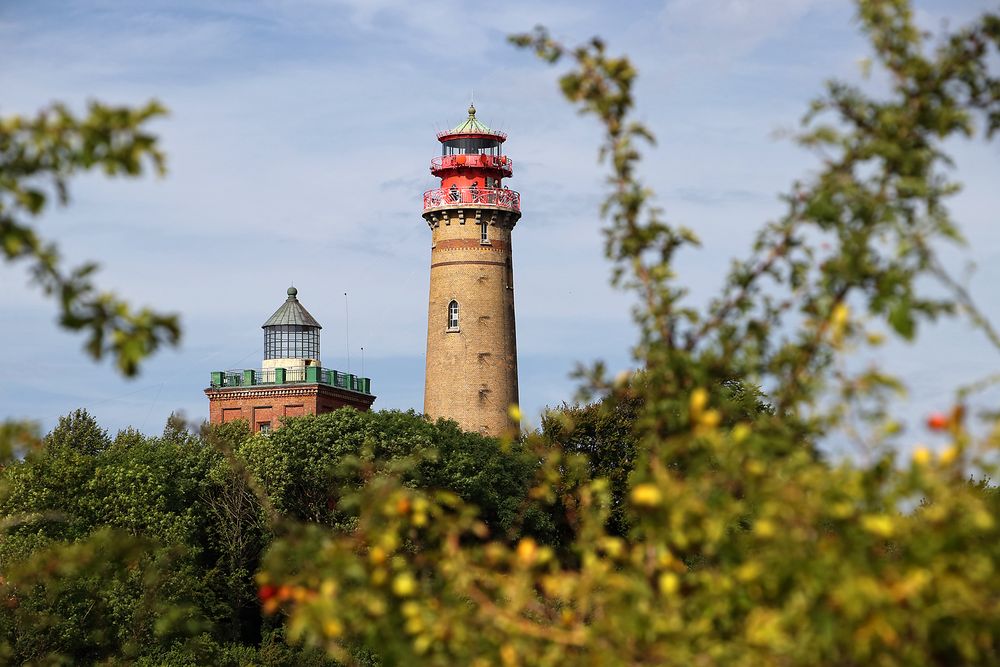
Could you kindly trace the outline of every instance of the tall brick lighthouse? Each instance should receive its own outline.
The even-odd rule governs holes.
[[[520,215],[520,195],[502,184],[502,179],[512,176],[512,161],[501,153],[506,134],[487,127],[476,118],[475,106],[469,106],[467,119],[455,128],[438,134],[443,153],[431,161],[431,173],[441,179],[440,187],[423,193],[423,216],[432,231],[431,260],[424,412],[432,418],[444,417],[454,419],[465,429],[495,436],[518,426],[509,418],[509,406],[518,403],[518,392],[511,236]]]

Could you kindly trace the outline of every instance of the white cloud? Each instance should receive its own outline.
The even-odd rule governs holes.
[[[666,47],[672,51],[697,52],[713,58],[730,59],[744,55],[759,45],[782,34],[813,10],[834,4],[836,0],[667,0],[661,16],[663,28],[672,40]]]

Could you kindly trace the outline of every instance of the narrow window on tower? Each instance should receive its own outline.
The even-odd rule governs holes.
[[[457,301],[453,300],[449,303],[448,310],[448,324],[447,331],[459,331],[459,306]]]
[[[488,235],[488,224],[485,220],[481,222],[481,244],[485,245],[489,245],[490,243]]]

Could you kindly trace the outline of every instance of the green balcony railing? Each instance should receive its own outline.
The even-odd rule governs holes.
[[[210,387],[214,388],[268,386],[303,383],[318,383],[370,395],[371,391],[371,379],[341,371],[313,366],[286,369],[281,368],[263,369],[246,369],[223,371],[215,371],[211,373]]]

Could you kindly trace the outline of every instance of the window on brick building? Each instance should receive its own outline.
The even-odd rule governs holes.
[[[448,331],[459,331],[459,306],[456,300],[452,300],[448,307]]]
[[[488,244],[490,243],[488,235],[488,223],[485,221],[481,221],[481,244]]]
[[[267,434],[271,432],[271,422],[258,422],[258,431],[263,434]]]

